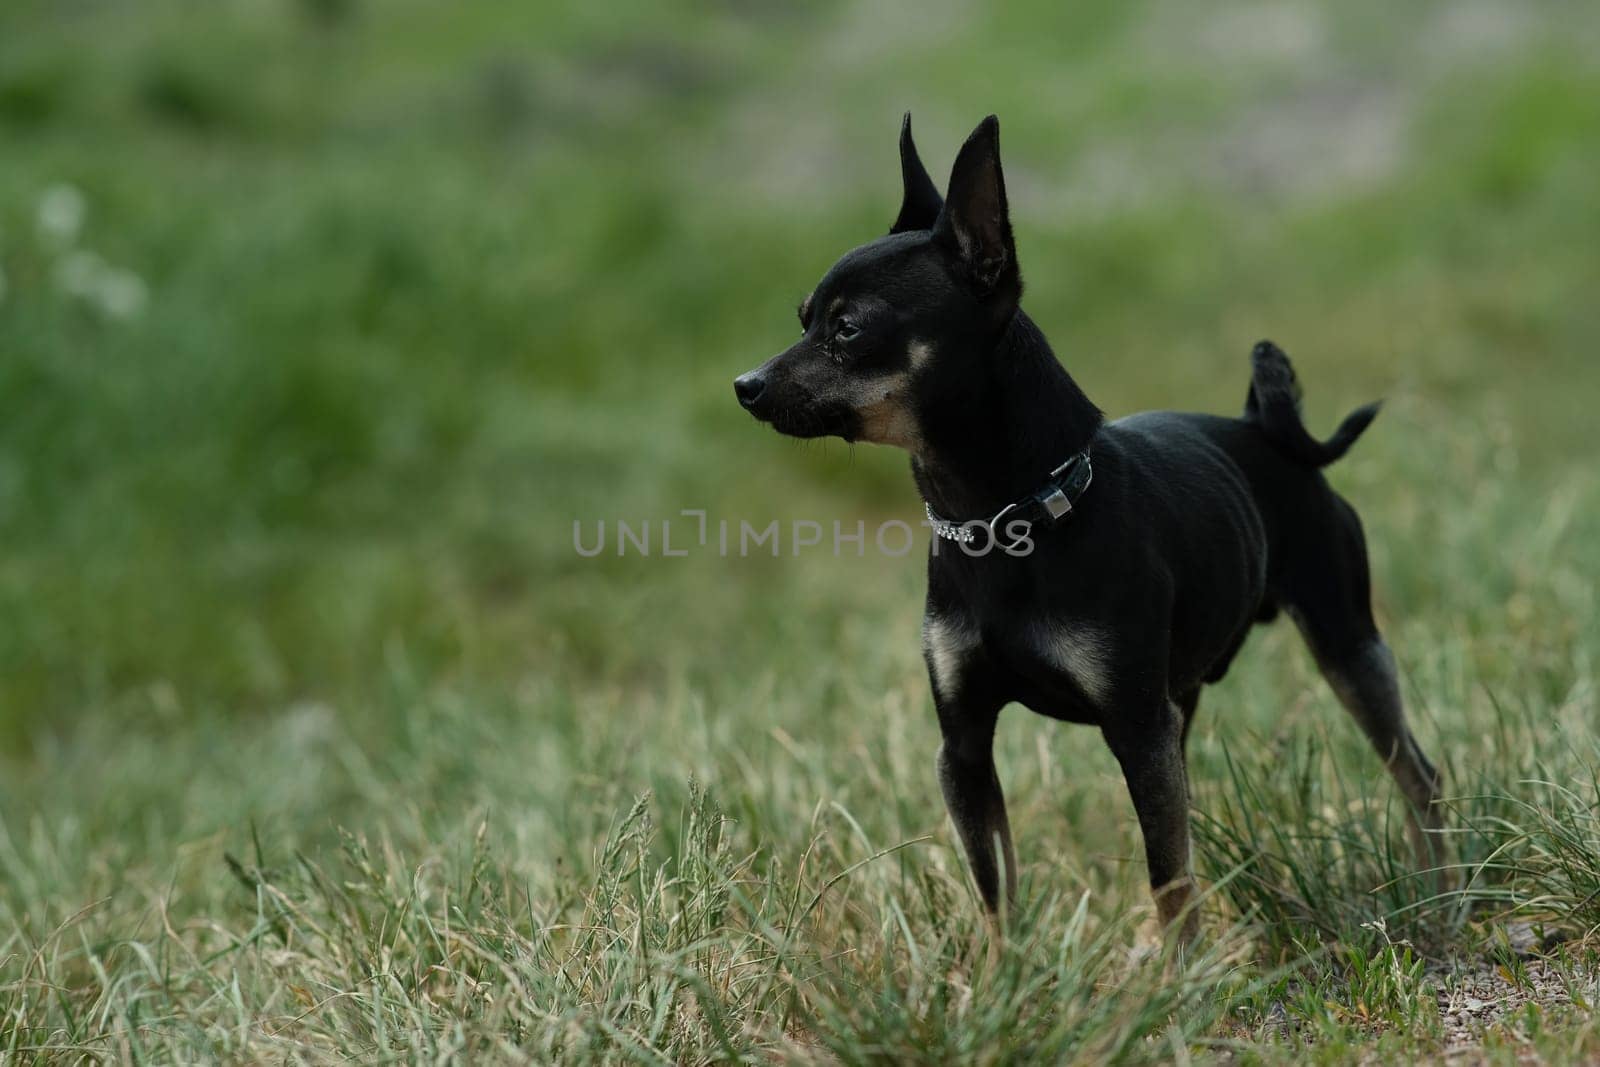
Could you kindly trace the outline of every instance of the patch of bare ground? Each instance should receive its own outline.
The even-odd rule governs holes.
[[[1600,992],[1600,972],[1569,945],[1554,944],[1529,924],[1515,924],[1505,929],[1508,952],[1445,964],[1435,969],[1438,990],[1436,998],[1448,1063],[1474,1063],[1480,1058],[1486,1038],[1497,1032],[1517,1043],[1526,1043],[1546,1020],[1570,1022],[1574,1017],[1590,1016]]]

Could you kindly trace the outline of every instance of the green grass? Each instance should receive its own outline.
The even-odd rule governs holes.
[[[1600,213],[1600,21],[1578,9],[1506,4],[1278,8],[1013,4],[982,10],[853,4],[605,7],[320,0],[119,6],[20,2],[0,16],[0,1061],[193,1060],[1081,1061],[1432,1059],[1591,1061],[1599,1051],[1600,751],[1596,715],[1600,485],[1595,471]],[[1286,626],[1263,629],[1203,705],[1190,756],[1207,937],[1181,968],[1157,957],[1135,822],[1114,762],[1094,733],[1008,713],[998,747],[1023,863],[1023,907],[996,967],[931,772],[938,737],[918,652],[919,556],[578,557],[572,520],[654,520],[705,507],[713,519],[915,520],[920,509],[899,454],[779,440],[737,410],[728,381],[788,341],[794,304],[841,250],[883,231],[898,205],[893,134],[907,106],[935,174],[977,118],[999,112],[1030,312],[1103,408],[1238,409],[1252,341],[1273,336],[1296,359],[1314,428],[1381,394],[1385,413],[1332,479],[1361,509],[1372,544],[1379,615],[1400,660],[1418,737],[1445,770],[1459,893],[1412,877],[1393,788]],[[76,190],[86,210],[78,228],[39,217]]]

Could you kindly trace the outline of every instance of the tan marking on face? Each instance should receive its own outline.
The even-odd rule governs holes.
[[[960,620],[935,616],[926,616],[923,623],[923,643],[932,683],[937,695],[945,699],[953,699],[955,682],[962,660],[978,646],[979,638],[977,633]]]
[[[859,439],[870,442],[898,446],[916,454],[922,447],[921,430],[910,404],[909,390],[912,378],[932,356],[931,347],[921,342],[914,342],[908,349],[909,370],[859,383],[851,403],[861,422]]]
[[[916,453],[921,447],[920,428],[907,403],[908,374],[897,374],[889,377],[875,379],[864,384],[858,391],[852,405],[860,421],[859,440],[897,446]]]

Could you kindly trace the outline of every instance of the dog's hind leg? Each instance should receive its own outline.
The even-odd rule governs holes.
[[[1335,657],[1317,656],[1321,670],[1344,707],[1360,725],[1408,801],[1408,831],[1419,861],[1431,868],[1442,868],[1446,862],[1441,835],[1440,779],[1437,770],[1421,750],[1405,719],[1394,656],[1382,636],[1374,632],[1368,641]]]
[[[1446,861],[1443,847],[1439,773],[1421,750],[1406,721],[1394,657],[1371,618],[1368,562],[1359,519],[1349,505],[1329,491],[1325,530],[1330,532],[1321,545],[1300,544],[1284,590],[1285,605],[1303,634],[1323,674],[1341,702],[1362,729],[1408,801],[1408,831],[1420,862],[1431,868],[1442,868]]]

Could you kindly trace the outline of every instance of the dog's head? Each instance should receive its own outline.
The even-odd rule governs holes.
[[[801,337],[792,346],[734,381],[740,405],[784,434],[800,437],[832,436],[897,445],[916,452],[922,444],[925,413],[942,403],[957,402],[976,361],[989,351],[1014,314],[1021,289],[999,155],[997,118],[990,116],[979,125],[961,148],[943,199],[918,158],[907,113],[899,136],[904,200],[889,234],[844,254],[799,306]]]

